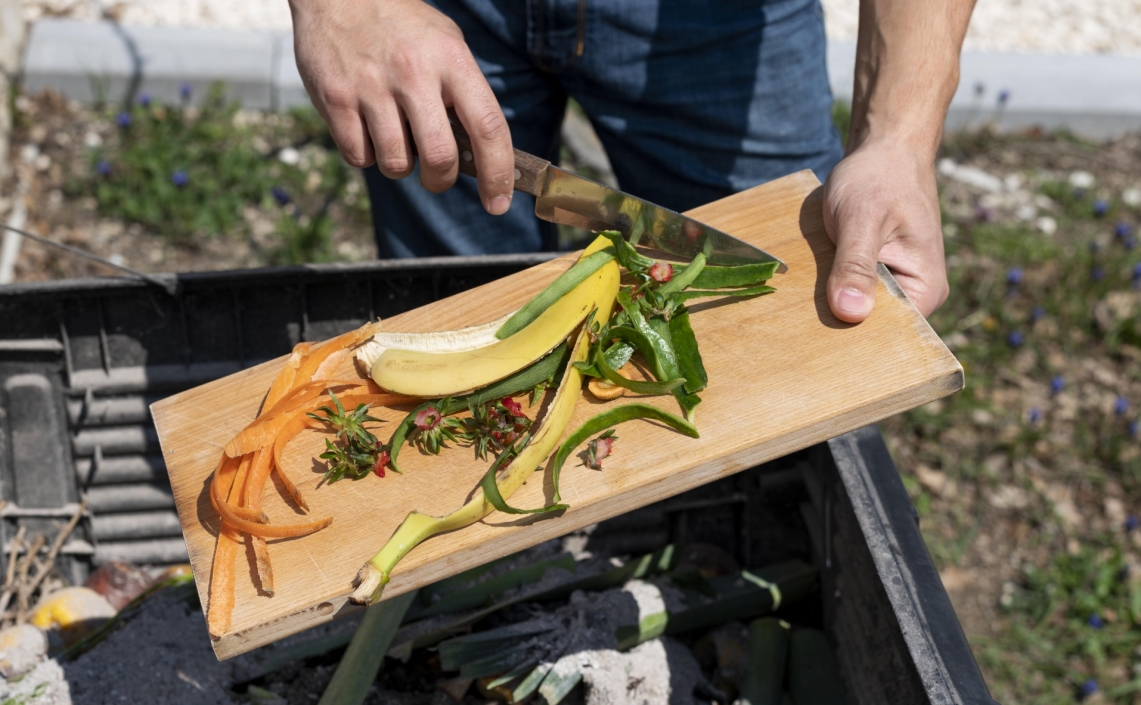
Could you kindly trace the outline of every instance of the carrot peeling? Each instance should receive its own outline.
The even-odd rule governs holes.
[[[219,500],[216,494],[211,494],[215,507],[222,517],[223,521],[239,531],[264,538],[288,538],[305,536],[324,528],[331,524],[333,519],[331,516],[315,521],[289,525],[261,524],[249,521],[240,517],[225,503]]]

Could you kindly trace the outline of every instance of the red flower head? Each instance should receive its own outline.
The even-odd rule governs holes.
[[[434,406],[430,406],[425,409],[417,413],[414,422],[417,427],[423,431],[429,431],[434,429],[440,424],[442,417],[439,411]]]
[[[649,274],[653,280],[659,283],[665,283],[671,280],[673,276],[673,268],[671,264],[659,261],[649,268]]]
[[[524,416],[521,404],[510,397],[505,397],[499,401],[505,409],[513,416]]]

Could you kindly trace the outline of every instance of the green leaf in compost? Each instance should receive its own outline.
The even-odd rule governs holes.
[[[691,326],[688,311],[684,311],[680,314],[674,314],[669,323],[672,342],[678,359],[679,371],[686,381],[684,386],[686,393],[695,394],[704,389],[708,383],[708,378],[698,346],[696,338]]]
[[[703,289],[714,289],[730,287],[754,286],[771,278],[779,266],[778,262],[768,262],[760,264],[753,264],[733,266],[706,266],[689,285]]]
[[[561,468],[573,450],[594,435],[626,421],[637,419],[649,419],[659,421],[690,437],[699,438],[699,432],[694,425],[682,418],[648,404],[640,403],[633,403],[624,405],[602,412],[589,419],[569,436],[558,449],[551,466],[555,502],[561,501],[559,490],[559,476]]]
[[[683,303],[690,300],[700,298],[709,298],[726,296],[739,297],[748,297],[761,295],[771,293],[777,290],[773,287],[765,285],[741,289],[699,290],[692,289],[682,292],[675,295],[675,300]]]
[[[508,319],[495,334],[498,339],[503,340],[521,331],[557,301],[593,274],[608,262],[614,259],[615,253],[614,248],[610,247],[591,254],[578,261]]]

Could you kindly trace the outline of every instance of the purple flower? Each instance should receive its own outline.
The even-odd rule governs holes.
[[[1023,278],[1023,270],[1019,267],[1011,267],[1007,273],[1007,282],[1012,286],[1016,286],[1022,282]]]
[[[144,92],[139,95],[139,102],[142,107],[146,108],[150,107],[152,100],[150,94],[146,92]]]
[[[1038,408],[1034,407],[1029,410],[1029,420],[1031,424],[1037,424],[1041,419],[1041,412]]]
[[[1035,322],[1041,319],[1046,315],[1046,311],[1043,307],[1039,306],[1034,308],[1031,312],[1030,317],[1031,322]]]
[[[1130,235],[1131,229],[1127,223],[1123,222],[1118,222],[1115,227],[1114,233],[1116,238],[1123,239]]]
[[[1095,265],[1091,270],[1090,277],[1092,281],[1097,282],[1101,281],[1105,277],[1105,272],[1104,268],[1099,265]]]
[[[1057,375],[1052,378],[1051,383],[1051,389],[1052,393],[1057,394],[1061,392],[1065,388],[1065,383],[1064,379],[1061,375]]]
[[[184,170],[176,170],[171,176],[171,181],[173,185],[180,188],[184,187],[189,183],[189,178],[187,174]]]
[[[116,122],[119,127],[124,129],[130,127],[132,123],[132,119],[131,114],[125,111],[121,111],[116,118]]]
[[[1103,199],[1097,199],[1093,206],[1094,215],[1098,217],[1103,217],[1109,209],[1109,204]]]
[[[1134,267],[1132,271],[1132,276],[1133,280],[1141,280],[1141,263],[1137,263]]]
[[[1020,347],[1024,342],[1024,336],[1021,332],[1016,330],[1011,332],[1008,336],[1008,343],[1011,347],[1016,348]]]
[[[1087,679],[1081,686],[1080,690],[1082,698],[1087,698],[1100,690],[1095,679]]]
[[[1134,514],[1129,514],[1124,523],[1124,527],[1127,532],[1131,532],[1137,529],[1141,524],[1141,520]]]
[[[182,101],[189,101],[192,95],[193,88],[189,82],[183,82],[180,86],[180,96]]]
[[[110,175],[112,168],[110,162],[105,159],[101,159],[97,162],[96,169],[99,175],[106,177]]]
[[[1114,409],[1114,413],[1118,416],[1123,416],[1129,411],[1129,401],[1123,397],[1119,396],[1115,398]]]
[[[1100,630],[1104,627],[1104,623],[1101,617],[1096,612],[1090,614],[1088,620],[1088,625],[1094,629]]]
[[[290,203],[292,199],[289,193],[281,186],[274,186],[271,190],[272,196],[280,206],[284,206]]]
[[[1138,420],[1134,420],[1129,423],[1127,427],[1127,431],[1130,437],[1137,438],[1139,430],[1141,430],[1141,424]]]
[[[1122,243],[1126,250],[1133,250],[1137,244],[1136,239],[1130,236],[1128,236],[1123,239],[1123,243]]]
[[[998,102],[1000,106],[1005,105],[1009,100],[1011,96],[1011,91],[1004,89],[999,92],[998,97]]]
[[[978,205],[975,209],[975,214],[977,219],[982,222],[995,222],[998,218],[997,214],[993,209]]]

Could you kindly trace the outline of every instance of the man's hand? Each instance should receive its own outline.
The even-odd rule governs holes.
[[[471,138],[475,160],[479,165],[478,188],[485,210],[496,216],[509,210],[515,175],[510,131],[500,106],[454,22],[420,0],[390,0],[362,2],[355,0],[290,0],[298,67],[311,99],[326,121],[343,157],[352,165],[363,168],[376,163],[383,175],[399,179],[411,173],[417,153],[420,161],[420,180],[424,187],[438,194],[452,186],[457,176],[459,155],[446,110],[453,107]]]
[[[892,144],[865,142],[833,170],[825,185],[824,218],[826,231],[838,247],[827,286],[828,300],[833,313],[843,321],[855,323],[863,321],[874,307],[878,262],[884,263],[921,313],[927,317],[944,302],[949,292],[946,276],[939,204],[933,164],[911,150]]]
[[[824,215],[826,230],[838,248],[828,283],[828,300],[833,313],[842,320],[855,323],[865,320],[874,306],[877,261],[888,266],[907,295],[925,317],[931,314],[948,296],[939,204],[934,173],[935,156],[941,142],[944,117],[959,80],[959,54],[975,0],[861,0],[848,154],[832,172],[825,187]]]

